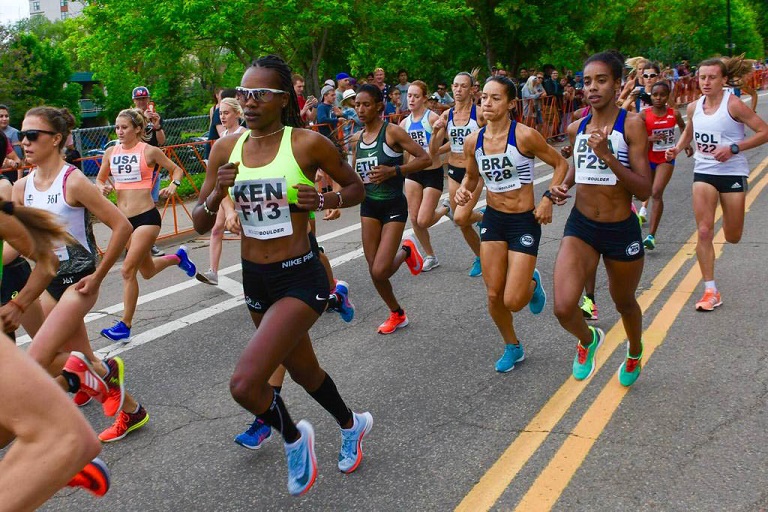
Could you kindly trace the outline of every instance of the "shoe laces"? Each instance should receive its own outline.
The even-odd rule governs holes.
[[[625,371],[628,373],[633,373],[637,367],[640,361],[639,357],[638,359],[629,357],[626,360],[625,367]]]
[[[577,345],[577,355],[579,364],[585,364],[588,354],[588,349],[582,346],[580,342]]]
[[[248,435],[253,436],[257,433],[256,432],[266,425],[260,418],[256,418],[253,422],[249,427],[246,432]]]
[[[122,433],[127,430],[130,419],[129,415],[123,411],[120,411],[116,420],[112,427],[112,432]]]
[[[353,456],[355,452],[357,444],[358,438],[358,432],[353,429],[348,430],[342,430],[342,442],[341,453],[345,458]]]
[[[303,473],[305,464],[304,455],[300,445],[289,450],[287,454],[287,460],[289,471],[289,473],[296,473],[300,472]]]

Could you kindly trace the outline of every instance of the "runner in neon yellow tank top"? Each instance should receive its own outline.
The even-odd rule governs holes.
[[[318,364],[308,332],[326,306],[329,294],[327,276],[310,244],[308,229],[309,211],[352,206],[360,203],[364,194],[362,183],[329,140],[318,133],[303,129],[289,67],[277,56],[259,58],[244,74],[237,94],[250,132],[219,139],[212,148],[207,174],[193,216],[195,228],[200,234],[211,230],[219,207],[229,209],[228,218],[237,215],[238,223],[227,225],[242,232],[243,282],[246,302],[257,329],[238,361],[230,383],[231,392],[236,401],[282,435],[288,461],[288,490],[296,496],[308,491],[316,480],[317,464],[314,452],[314,431],[307,421],[293,422],[278,392],[269,385],[269,378],[282,363],[295,381],[332,414],[342,429],[342,446],[339,458],[339,469],[347,474],[354,471],[362,460],[361,441],[374,422],[369,413],[353,413],[340,396],[333,381]],[[320,194],[313,188],[317,168],[322,168],[342,187],[339,191]]]

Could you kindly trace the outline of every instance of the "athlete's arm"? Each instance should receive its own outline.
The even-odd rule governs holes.
[[[474,153],[475,148],[479,131],[476,131],[469,134],[464,141],[463,151],[465,160],[465,166],[466,170],[465,175],[460,185],[455,194],[455,200],[458,206],[464,206],[470,202],[472,198],[472,193],[477,187],[480,177],[479,170]]]
[[[684,148],[690,144],[693,138],[693,117],[695,110],[696,102],[692,102],[687,107],[687,114],[688,122],[681,134],[681,136],[676,145],[665,152],[665,157],[667,161],[672,161]]]
[[[106,196],[114,189],[109,179],[110,169],[109,163],[111,159],[111,155],[113,151],[113,147],[109,147],[106,151],[102,158],[99,171],[95,180],[95,184],[102,194]]]
[[[229,187],[233,186],[238,172],[239,162],[229,163],[229,157],[238,139],[237,137],[225,137],[216,141],[213,145],[210,153],[204,182],[201,187],[197,204],[194,208],[192,215],[194,228],[200,234],[204,234],[211,230],[215,223],[216,215],[222,201],[228,194]]]
[[[732,117],[737,121],[743,123],[755,132],[753,135],[738,143],[740,151],[754,148],[768,142],[768,125],[764,120],[748,107],[745,103],[734,97],[733,99],[729,100],[728,109]]]
[[[406,153],[410,154],[413,158],[409,159],[408,163],[401,166],[400,170],[402,174],[407,174],[428,168],[431,164],[432,160],[429,154],[417,143],[412,139],[406,131],[398,126],[389,125],[387,129],[386,137],[388,141],[394,142],[390,146],[396,149],[402,149]],[[391,177],[395,175],[397,170],[393,167],[378,166],[379,173],[384,169],[391,169]]]
[[[448,111],[445,111],[433,124],[433,133],[429,145],[430,156],[434,157],[440,154],[443,145],[442,143],[445,137],[448,115]]]
[[[153,146],[146,146],[145,151],[145,157],[147,164],[151,167],[158,165],[168,170],[171,174],[171,181],[168,186],[160,190],[160,197],[164,198],[168,196],[172,196],[176,191],[177,187],[174,181],[180,181],[184,174],[183,170],[169,158],[165,154],[161,149]]]
[[[648,141],[646,126],[637,115],[627,115],[625,123],[625,136],[629,149],[629,156],[630,168],[625,167],[610,151],[607,144],[607,132],[598,132],[600,141],[593,145],[590,140],[588,144],[593,147],[595,154],[607,164],[628,191],[642,201],[650,197],[652,189],[652,181],[647,149]],[[598,154],[598,145],[602,154]]]

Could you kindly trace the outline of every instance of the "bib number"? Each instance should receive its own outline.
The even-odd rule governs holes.
[[[416,130],[414,131],[410,131],[409,134],[413,140],[423,148],[428,150],[428,141],[427,134],[425,130]]]
[[[674,147],[674,135],[675,131],[674,128],[665,128],[661,129],[656,129],[652,130],[652,136],[660,136],[660,139],[653,142],[652,150],[658,152],[665,151]]]
[[[598,185],[615,185],[618,181],[616,176],[607,164],[601,159],[597,157],[587,143],[589,138],[589,134],[581,133],[576,136],[574,156],[575,172],[575,183]],[[614,133],[611,133],[608,140],[609,150],[615,155],[615,149],[616,145],[613,141]],[[617,134],[619,138],[622,134]]]
[[[451,152],[456,153],[462,153],[463,151],[465,138],[471,133],[471,129],[467,128],[454,127],[450,131],[449,135]]]
[[[68,249],[65,245],[60,247],[56,248],[53,250],[58,259],[59,262],[64,262],[69,260],[69,256]]]
[[[696,151],[695,158],[701,160],[716,161],[714,156],[712,154],[721,142],[721,132],[702,132],[694,131],[694,141],[696,145]]]
[[[263,240],[285,237],[293,234],[290,212],[287,195],[287,184],[285,178],[268,178],[264,179],[237,181],[231,190],[231,195],[242,226],[243,234],[248,237]]]
[[[110,171],[116,183],[133,183],[141,181],[140,159],[138,155],[134,154],[120,154],[111,156],[110,167]]]
[[[518,189],[522,186],[518,172],[511,159],[504,153],[499,155],[485,155],[477,157],[478,168],[485,182],[487,190],[494,193],[502,193]]]
[[[369,174],[373,169],[379,165],[377,155],[372,157],[358,158],[356,160],[356,170],[365,185],[371,183]]]

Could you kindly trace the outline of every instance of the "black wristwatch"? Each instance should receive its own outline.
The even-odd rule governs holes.
[[[740,151],[739,145],[735,143],[730,145],[730,150],[732,154],[738,154]]]
[[[181,181],[179,180],[173,180],[172,183],[178,187],[181,185]]]
[[[550,190],[546,190],[543,194],[542,197],[546,197],[547,198],[554,203],[555,203],[555,201],[552,196],[552,194]]]

